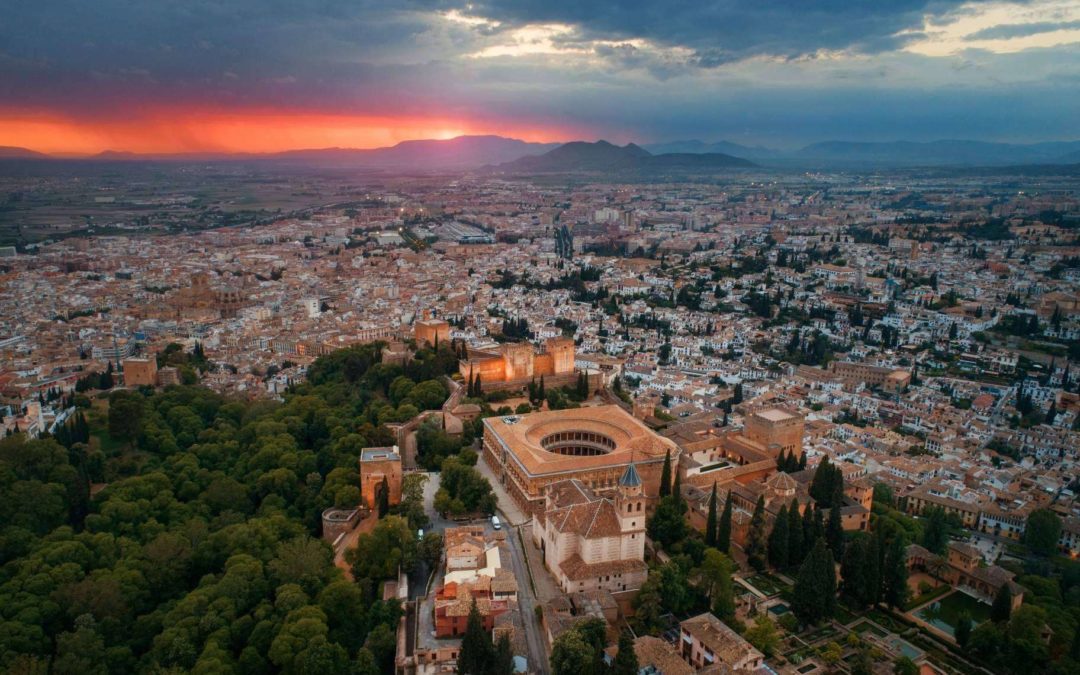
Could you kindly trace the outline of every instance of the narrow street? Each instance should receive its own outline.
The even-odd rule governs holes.
[[[520,536],[529,537],[531,526],[503,489],[493,480],[494,477],[481,460],[477,468],[491,481],[498,500],[499,516],[504,521],[505,549],[509,554],[509,567],[518,581],[518,609],[523,627],[530,671],[542,675],[549,674],[547,641],[534,609],[540,603],[534,594],[530,583],[529,566]],[[415,637],[419,644],[430,647],[442,641],[436,641],[433,635],[434,628],[431,615],[433,607],[427,595],[427,581],[431,571],[424,566],[410,577],[409,598],[416,601],[416,611],[420,613],[418,633]],[[434,497],[440,486],[440,476],[436,473],[428,473],[424,486],[424,506],[431,525],[424,532],[442,532],[459,524],[443,517],[434,510]],[[486,520],[484,524],[486,532],[490,535],[494,533],[490,521]],[[546,589],[552,587],[553,581],[544,579]]]
[[[510,551],[511,568],[518,582],[518,602],[527,645],[529,650],[529,667],[531,672],[547,675],[549,671],[547,641],[543,630],[537,618],[535,609],[537,602],[531,587],[528,566],[522,546],[521,537],[528,534],[528,528],[523,533],[522,526],[508,527],[507,546]]]

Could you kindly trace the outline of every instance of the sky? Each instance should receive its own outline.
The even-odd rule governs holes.
[[[265,152],[297,148],[386,146],[402,140],[491,133],[534,141],[598,140],[641,143],[695,139],[791,148],[823,140],[889,141],[952,138],[1015,142],[1080,139],[1080,0],[977,1],[961,0],[482,0],[470,2],[411,0],[0,0],[0,144],[54,153],[242,151]]]

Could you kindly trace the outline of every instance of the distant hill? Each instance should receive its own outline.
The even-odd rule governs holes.
[[[391,147],[363,150],[333,148],[327,149],[289,151],[262,156],[267,159],[322,163],[326,162],[345,163],[378,168],[477,168],[485,165],[501,163],[546,152],[558,147],[558,143],[535,143],[492,135],[484,136],[462,136],[446,140],[421,140],[405,141]]]
[[[834,141],[812,144],[793,153],[789,158],[803,162],[830,165],[906,166],[997,166],[1048,163],[1069,163],[1068,155],[1080,151],[1080,142],[1057,142],[1026,145],[959,140],[941,140],[922,143],[901,141],[883,143]]]
[[[0,146],[0,159],[49,159],[48,155],[21,147],[5,146]]]
[[[368,149],[332,148],[292,150],[274,153],[136,153],[120,151],[105,151],[83,159],[98,161],[186,161],[209,162],[233,161],[244,162],[285,162],[301,164],[379,169],[470,169],[546,152],[557,147],[559,143],[535,143],[492,135],[482,136],[464,136],[443,140],[409,140],[390,147]]]
[[[644,145],[645,149],[654,154],[725,154],[755,161],[780,156],[781,152],[777,150],[761,146],[748,146],[726,141],[709,143],[698,140],[684,140]]]
[[[602,140],[594,143],[579,141],[567,143],[541,155],[522,158],[493,167],[496,171],[508,173],[563,173],[586,172],[641,172],[675,170],[693,170],[750,167],[755,165],[747,160],[718,153],[695,154],[691,153],[665,154],[654,155],[643,148],[632,143],[621,147]]]

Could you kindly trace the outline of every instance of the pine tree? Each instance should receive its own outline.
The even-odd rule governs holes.
[[[671,494],[671,473],[672,469],[671,465],[670,450],[667,450],[662,468],[658,497],[662,498]]]
[[[706,546],[715,547],[717,542],[718,513],[717,512],[717,488],[714,482],[708,504],[707,520],[705,529],[704,538]]]
[[[803,543],[801,519],[799,513],[799,502],[796,500],[791,503],[788,515],[788,545],[787,549],[788,567],[795,567],[801,564],[804,558]]]
[[[457,665],[459,675],[485,675],[490,661],[493,655],[491,639],[484,629],[482,619],[474,599],[471,606],[467,621],[466,629],[462,639]]]
[[[618,651],[609,670],[609,675],[638,675],[639,669],[639,663],[635,652],[633,639],[629,631],[624,630],[620,635],[618,643]]]
[[[1005,623],[1010,619],[1012,610],[1012,593],[1010,585],[1007,581],[1001,587],[997,593],[991,608],[990,619],[995,623]]]
[[[716,548],[727,555],[730,551],[730,545],[732,522],[733,498],[729,490],[725,503],[718,527],[716,539]]]
[[[789,557],[788,544],[789,540],[788,525],[789,521],[787,505],[781,507],[775,520],[768,541],[768,556],[770,565],[776,569],[785,569],[789,563]]]
[[[749,564],[757,570],[762,570],[766,567],[767,549],[767,540],[764,497],[760,496],[755,507],[750,523],[745,550]]]

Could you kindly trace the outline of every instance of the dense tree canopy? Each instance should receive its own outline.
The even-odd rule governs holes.
[[[360,537],[361,554],[351,556],[354,582],[334,566],[331,548],[318,538],[323,509],[356,504],[359,498],[358,456],[362,447],[392,444],[393,436],[384,425],[441,404],[448,390],[437,378],[457,369],[453,350],[421,350],[406,367],[381,363],[381,343],[341,350],[314,362],[307,382],[291,389],[282,403],[232,401],[200,387],[180,386],[157,392],[126,390],[111,393],[108,411],[89,415],[93,439],[75,428],[58,440],[11,437],[0,442],[0,670],[35,661],[57,673],[196,672],[376,673],[392,671],[399,606],[381,600],[380,583],[420,556],[409,512],[384,518],[371,534]],[[90,499],[90,481],[108,483]]]

